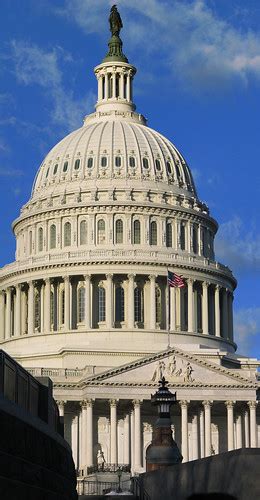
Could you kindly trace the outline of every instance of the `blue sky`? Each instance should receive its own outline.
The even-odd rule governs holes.
[[[200,198],[208,204],[212,214],[219,222],[219,231],[216,243],[217,259],[226,264],[232,269],[238,281],[234,304],[235,332],[240,352],[260,357],[260,164],[259,113],[260,99],[260,5],[258,0],[117,0],[124,24],[122,35],[125,53],[138,70],[135,80],[135,101],[138,110],[148,118],[149,125],[169,137],[185,156],[193,172]],[[14,240],[10,224],[18,216],[20,208],[28,199],[35,174],[44,156],[52,146],[73,129],[81,126],[83,117],[93,109],[97,90],[93,67],[100,63],[106,52],[109,34],[107,19],[111,2],[104,0],[7,0],[1,0],[0,45],[0,266],[14,259]]]

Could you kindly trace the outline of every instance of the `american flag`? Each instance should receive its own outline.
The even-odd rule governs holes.
[[[167,278],[169,287],[172,287],[181,288],[185,287],[185,283],[182,277],[170,271],[168,271],[168,276]]]

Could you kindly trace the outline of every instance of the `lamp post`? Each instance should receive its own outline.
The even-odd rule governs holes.
[[[163,376],[159,383],[159,388],[155,394],[151,396],[151,404],[158,407],[158,416],[153,433],[151,445],[147,448],[146,457],[146,470],[149,471],[154,470],[174,464],[182,461],[182,456],[175,441],[173,439],[172,435],[170,410],[172,405],[176,403],[176,393],[171,393],[167,386],[167,382]]]

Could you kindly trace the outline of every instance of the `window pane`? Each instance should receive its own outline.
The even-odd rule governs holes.
[[[168,174],[171,174],[172,172],[172,167],[170,162],[168,161],[167,160],[166,165]]]
[[[194,223],[192,234],[193,234],[192,243],[193,252],[196,253],[198,253],[198,226],[195,224]]]
[[[46,179],[48,177],[49,171],[49,167],[46,172]]]
[[[63,166],[63,172],[66,172],[68,169],[68,162],[66,161]]]
[[[41,228],[39,228],[38,233],[38,251],[42,251],[43,249],[43,229]]]
[[[181,250],[185,250],[186,243],[185,240],[186,239],[185,236],[185,226],[182,222],[180,229],[180,246]]]
[[[156,300],[156,322],[159,323],[161,322],[161,291],[159,287],[156,287],[156,292],[155,296]]]
[[[105,221],[101,219],[101,220],[98,221],[97,232],[97,240],[99,244],[104,244],[106,240],[105,227]]]
[[[74,169],[77,170],[80,168],[80,161],[78,158],[75,162]]]
[[[78,322],[83,322],[85,319],[85,289],[84,287],[80,287],[78,291]]]
[[[123,243],[123,221],[121,220],[117,220],[116,223],[116,243],[118,244]]]
[[[106,319],[105,300],[105,290],[103,287],[99,287],[98,290],[98,320],[99,322],[107,320]]]
[[[115,318],[116,322],[120,322],[124,321],[124,291],[123,287],[120,286],[116,288],[116,303]]]
[[[159,172],[161,169],[161,164],[160,160],[156,159],[155,162],[156,168]]]
[[[140,222],[139,220],[135,220],[134,223],[134,244],[140,244],[141,242],[141,231]]]
[[[70,246],[71,244],[71,224],[68,222],[66,222],[64,226],[64,246]]]
[[[80,224],[80,245],[83,245],[87,243],[87,224],[86,220],[82,220]]]
[[[143,292],[141,288],[137,287],[136,287],[134,291],[134,313],[135,321],[138,322],[143,322]]]
[[[54,249],[56,246],[56,227],[55,225],[51,225],[50,230],[50,249]]]
[[[153,221],[151,224],[150,229],[150,244],[153,245],[157,245],[157,223]]]
[[[168,247],[172,247],[172,225],[171,223],[167,223],[166,228],[166,246]]]
[[[53,175],[54,173],[54,176],[57,172],[58,168],[58,164],[57,163],[54,167]]]

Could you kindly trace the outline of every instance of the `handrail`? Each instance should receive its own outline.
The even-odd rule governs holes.
[[[134,496],[135,495],[140,500],[151,500],[151,498],[143,486],[143,485],[138,476],[133,476],[131,479],[131,490]]]

